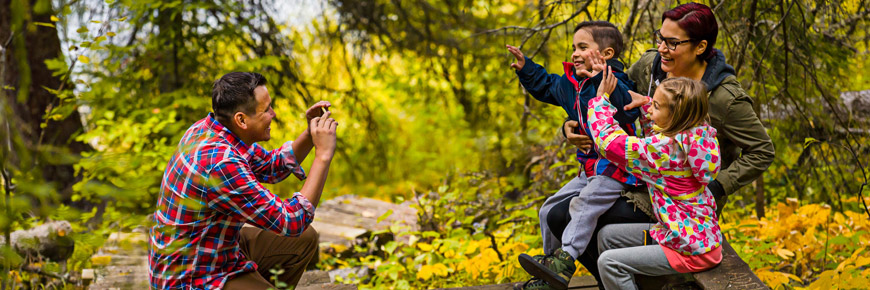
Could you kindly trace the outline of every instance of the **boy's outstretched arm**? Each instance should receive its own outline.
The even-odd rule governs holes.
[[[530,59],[524,56],[522,52],[517,48],[510,45],[506,45],[510,53],[516,58],[516,62],[511,64],[511,67],[515,69],[521,83],[526,90],[537,100],[554,105],[564,106],[571,106],[574,101],[573,95],[569,93],[567,96],[565,92],[573,91],[573,85],[565,78],[557,74],[550,74],[541,66],[535,63]]]

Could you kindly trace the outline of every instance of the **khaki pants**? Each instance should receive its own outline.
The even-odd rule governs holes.
[[[285,282],[289,288],[296,285],[309,263],[316,262],[318,253],[318,234],[312,226],[306,229],[300,237],[284,237],[269,231],[253,227],[243,227],[240,232],[240,247],[243,254],[258,265],[258,272],[252,272],[233,277],[225,283],[224,289],[274,289],[274,285],[270,282],[273,275],[270,270],[274,268],[283,269],[283,273],[275,277],[279,281]]]

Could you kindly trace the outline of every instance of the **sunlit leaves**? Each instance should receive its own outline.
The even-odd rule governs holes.
[[[814,204],[800,205],[796,199],[789,199],[785,202],[776,204],[767,216],[760,220],[750,217],[722,224],[722,229],[731,244],[740,255],[754,270],[759,277],[772,288],[808,285],[811,290],[821,286],[845,289],[866,288],[867,275],[865,268],[870,262],[864,253],[870,250],[870,221],[859,212],[832,213],[829,206]]]

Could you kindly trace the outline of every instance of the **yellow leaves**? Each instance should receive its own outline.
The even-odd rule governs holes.
[[[53,15],[51,16],[50,17],[50,21],[55,22],[59,21],[60,19],[57,17]]]
[[[91,258],[90,260],[93,266],[104,266],[108,265],[111,261],[112,260],[111,256],[105,255],[96,255],[92,257]]]
[[[756,270],[756,274],[760,280],[770,287],[771,289],[775,289],[782,288],[789,283],[789,275],[785,273],[773,271],[765,270],[757,271]]]
[[[843,213],[833,213],[830,206],[818,204],[809,204],[801,206],[796,199],[788,199],[783,203],[777,204],[767,218],[725,219],[734,222],[722,223],[721,228],[743,259],[753,267],[756,274],[772,289],[794,287],[798,285],[810,285],[807,289],[830,289],[834,288],[847,289],[858,288],[865,289],[870,288],[870,270],[861,269],[870,266],[870,255],[866,254],[870,246],[870,223],[862,213],[847,211]],[[819,265],[829,265],[819,270]],[[826,270],[830,268],[836,265],[836,269]],[[849,253],[848,258],[842,253]]]
[[[794,198],[787,198],[785,203],[781,203],[777,204],[776,208],[779,213],[779,219],[782,220],[792,216],[797,209],[799,205],[798,200]]]
[[[784,260],[787,260],[795,255],[794,252],[791,251],[786,249],[778,249],[776,254]]]
[[[446,277],[448,274],[448,269],[443,263],[437,263],[433,265],[423,265],[417,273],[416,276],[417,279],[428,280],[433,277],[434,274],[440,277]]]
[[[78,57],[78,61],[85,64],[89,64],[90,62],[90,58],[84,55],[79,55]]]
[[[417,247],[421,250],[425,252],[430,252],[433,250],[433,246],[427,243],[417,243]]]
[[[460,262],[458,270],[468,272],[472,277],[472,279],[478,279],[485,275],[490,277],[493,273],[491,272],[491,267],[500,262],[497,253],[491,248],[487,248],[478,255],[464,261]]]

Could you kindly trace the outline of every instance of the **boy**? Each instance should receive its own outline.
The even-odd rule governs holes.
[[[545,288],[567,289],[568,282],[576,269],[574,260],[584,252],[591,238],[599,216],[606,212],[628,187],[640,185],[641,181],[598,155],[595,150],[578,150],[577,158],[581,165],[580,173],[555,194],[547,199],[539,212],[545,255],[532,257],[525,254],[520,255],[519,262],[525,270],[535,277],[544,280],[526,284],[526,288]],[[614,25],[605,21],[584,21],[574,28],[572,63],[563,63],[565,75],[547,74],[545,69],[524,56],[516,47],[508,45],[508,49],[518,61],[510,65],[515,69],[521,83],[531,95],[540,101],[563,107],[570,120],[577,121],[587,136],[592,136],[586,124],[587,102],[596,96],[596,89],[602,78],[600,71],[610,65],[619,82],[611,97],[611,101],[620,110],[614,117],[628,134],[635,135],[635,121],[641,112],[637,108],[627,111],[622,110],[623,106],[632,102],[628,91],[634,89],[634,83],[623,73],[624,65],[617,60],[623,48],[622,35]],[[571,219],[561,236],[557,237],[547,224],[547,216],[554,206],[570,200]]]

